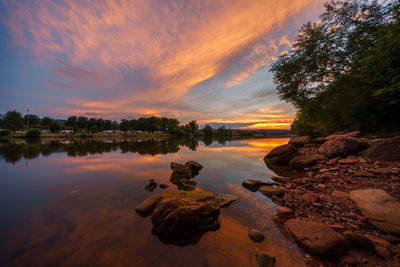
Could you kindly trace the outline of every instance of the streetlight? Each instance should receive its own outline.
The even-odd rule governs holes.
[[[29,109],[27,109],[27,130],[29,127]]]

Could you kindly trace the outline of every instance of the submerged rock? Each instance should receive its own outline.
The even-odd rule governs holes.
[[[274,266],[276,261],[275,257],[272,256],[265,253],[257,252],[255,256],[257,263],[259,267],[272,267]]]
[[[159,194],[157,194],[141,202],[135,209],[135,210],[139,215],[143,217],[150,216],[152,213],[161,197],[161,195]]]
[[[173,171],[171,175],[170,181],[175,184],[181,179],[189,179],[193,178],[191,169],[188,166],[177,163],[171,163],[171,168]]]
[[[157,186],[157,184],[152,178],[146,186],[145,184],[145,189],[149,191],[153,191]]]
[[[229,206],[232,202],[236,201],[237,199],[234,195],[230,194],[217,194],[217,196],[216,196],[218,200],[220,207],[225,207]]]
[[[257,190],[266,196],[269,197],[275,196],[282,197],[284,195],[285,191],[284,189],[278,187],[268,186],[262,186]]]
[[[190,191],[195,190],[196,186],[197,186],[197,182],[193,180],[187,179],[181,179],[177,181],[178,189],[181,190]]]
[[[260,181],[262,180],[249,179],[242,181],[242,186],[254,192],[255,192],[262,186],[266,186],[275,184],[275,183]]]
[[[279,146],[271,150],[264,158],[265,163],[268,164],[288,164],[290,160],[299,155],[299,152],[295,146],[291,144],[289,144],[285,145]]]
[[[304,221],[297,219],[292,219],[287,221],[286,225],[288,230],[293,236],[296,241],[302,246],[309,251],[318,255],[328,257],[337,257],[346,254],[349,248],[348,242],[346,240],[343,235],[335,231],[327,225],[317,223],[313,222]]]
[[[250,239],[255,242],[262,242],[265,238],[264,234],[260,231],[256,229],[251,229],[248,234]]]
[[[366,189],[364,190],[356,190],[350,192],[350,197],[356,204],[364,216],[366,216],[369,222],[376,227],[382,231],[391,234],[400,235],[400,202],[393,199],[389,194],[382,190],[378,189]]]

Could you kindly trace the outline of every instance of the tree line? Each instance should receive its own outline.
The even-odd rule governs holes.
[[[352,1],[330,1],[325,4],[325,10],[318,23],[306,23],[302,28],[292,47],[288,52],[283,54],[273,63],[271,68],[280,98],[294,105],[297,110],[297,117],[291,127],[293,133],[301,135],[326,135],[333,132],[353,129],[374,133],[396,132],[400,130],[400,6],[399,1],[350,0]]]

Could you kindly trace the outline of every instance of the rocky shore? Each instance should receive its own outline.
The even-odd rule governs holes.
[[[329,258],[329,261],[339,265],[358,266],[400,266],[400,137],[388,139],[361,138],[359,131],[332,135],[324,138],[296,137],[291,139],[288,144],[273,149],[264,159],[267,166],[281,176],[270,177],[275,183],[252,180],[245,180],[242,185],[249,189],[249,183],[253,184],[252,191],[258,190],[280,205],[276,210],[275,221],[297,241],[307,251],[324,258]],[[266,186],[270,194],[265,194]]]

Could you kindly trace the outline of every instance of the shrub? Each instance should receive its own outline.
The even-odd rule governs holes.
[[[0,130],[0,136],[6,136],[11,134],[13,132],[11,130],[7,129],[4,129]]]
[[[27,137],[25,138],[40,138],[41,133],[40,129],[35,128],[31,128],[29,129],[28,129],[25,136]]]
[[[85,133],[81,133],[83,134],[80,134],[80,138],[86,138],[89,136]]]

